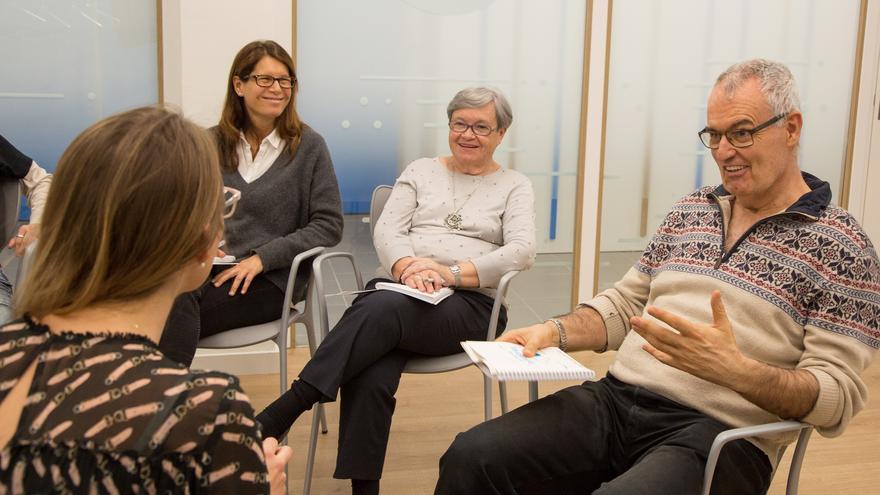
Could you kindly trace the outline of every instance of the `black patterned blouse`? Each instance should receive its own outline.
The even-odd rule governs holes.
[[[0,493],[94,493],[101,494],[132,493],[268,493],[268,480],[253,409],[234,376],[218,372],[192,371],[164,357],[146,337],[127,334],[50,333],[47,327],[28,320],[11,323],[0,328],[0,403],[35,359],[38,364],[14,437],[0,451]]]

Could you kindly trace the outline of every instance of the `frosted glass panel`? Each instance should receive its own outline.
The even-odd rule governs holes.
[[[859,8],[859,0],[754,0],[734,2],[715,0],[616,0],[613,5],[601,245],[602,251],[641,251],[675,200],[701,186],[721,183],[715,162],[695,134],[706,125],[706,100],[718,74],[730,65],[741,60],[759,57],[785,62],[792,71],[800,89],[804,121],[799,162],[802,169],[830,182],[836,197],[839,193],[847,132]]]
[[[55,0],[27,1],[0,1],[0,58],[4,67],[0,77],[0,132],[24,152],[45,168],[53,170],[60,155],[73,138],[86,127],[101,118],[125,109],[157,102],[156,1],[104,0],[67,1]]]
[[[405,165],[419,157],[449,154],[445,107],[451,97],[463,87],[484,84],[499,87],[511,100],[515,121],[495,155],[497,162],[530,176],[536,189],[539,252],[568,252],[572,249],[583,59],[586,0],[525,1],[507,0],[430,1],[426,0],[373,0],[369,2],[337,0],[298,0],[297,59],[301,87],[297,105],[303,118],[327,139],[336,166],[346,213],[367,212],[372,189],[379,184],[391,184]]]

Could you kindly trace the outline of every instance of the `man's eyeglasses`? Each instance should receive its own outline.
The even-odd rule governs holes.
[[[237,205],[241,197],[241,192],[236,189],[228,187],[223,187],[224,203],[224,208],[222,217],[225,219],[231,217],[234,213]]]
[[[718,131],[712,130],[707,127],[697,133],[703,145],[710,149],[718,149],[720,145],[721,137],[724,136],[732,147],[743,148],[753,145],[753,135],[772,125],[785,117],[788,113],[782,113],[751,129],[736,129],[727,131],[723,133]]]
[[[277,81],[281,89],[290,89],[296,82],[296,78],[288,77],[276,77],[268,75],[256,74],[251,74],[241,78],[244,82],[252,78],[258,86],[267,88],[272,86]]]
[[[482,136],[488,136],[498,128],[493,128],[487,124],[483,123],[479,123],[471,125],[461,121],[454,121],[449,123],[449,128],[454,132],[461,134],[463,134],[471,129],[475,135]]]

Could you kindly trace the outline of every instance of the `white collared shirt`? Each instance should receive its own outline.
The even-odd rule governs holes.
[[[285,143],[278,134],[277,130],[273,130],[270,134],[263,139],[256,155],[253,159],[250,145],[242,131],[240,134],[239,146],[237,147],[238,159],[238,169],[239,173],[245,182],[250,183],[257,179],[265,173],[277,159],[284,149]]]

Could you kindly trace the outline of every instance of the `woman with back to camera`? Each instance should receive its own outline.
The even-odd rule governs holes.
[[[424,292],[432,292],[446,286],[456,288],[454,294],[435,306],[389,290],[360,294],[326,338],[289,390],[257,416],[268,436],[282,437],[291,424],[317,401],[333,401],[341,390],[339,447],[334,478],[352,479],[352,493],[378,493],[398,384],[408,358],[414,355],[442,356],[461,352],[460,340],[485,340],[495,287],[506,272],[531,267],[535,254],[534,196],[530,180],[518,172],[502,168],[492,157],[513,119],[507,99],[497,90],[479,87],[459,91],[448,105],[450,156],[418,159],[409,165],[397,181],[374,231],[374,245],[386,275],[367,284],[368,290],[380,281],[399,281]],[[505,308],[499,317],[498,333],[504,330],[507,319]]]
[[[219,124],[212,129],[217,141],[224,184],[243,193],[235,215],[227,220],[224,251],[236,257],[238,264],[214,267],[210,281],[198,290],[181,296],[173,308],[160,348],[168,355],[187,365],[192,362],[198,339],[230,329],[265,323],[280,318],[290,264],[297,254],[318,246],[333,246],[341,240],[343,224],[339,191],[329,152],[323,138],[299,119],[295,105],[297,79],[291,56],[274,41],[254,41],[244,46],[235,57],[229,74],[225,101]],[[298,273],[294,301],[304,299],[310,267],[306,262]]]
[[[233,376],[218,372],[192,371],[163,355],[156,347],[173,301],[180,294],[198,287],[206,278],[223,228],[224,203],[216,150],[208,133],[171,111],[143,107],[111,117],[88,128],[73,141],[59,161],[45,209],[40,240],[14,307],[24,318],[0,327],[0,466],[0,493],[43,493],[51,491],[85,493],[173,492],[264,493],[285,489],[283,466],[292,453],[269,438],[262,445],[250,403]]]

